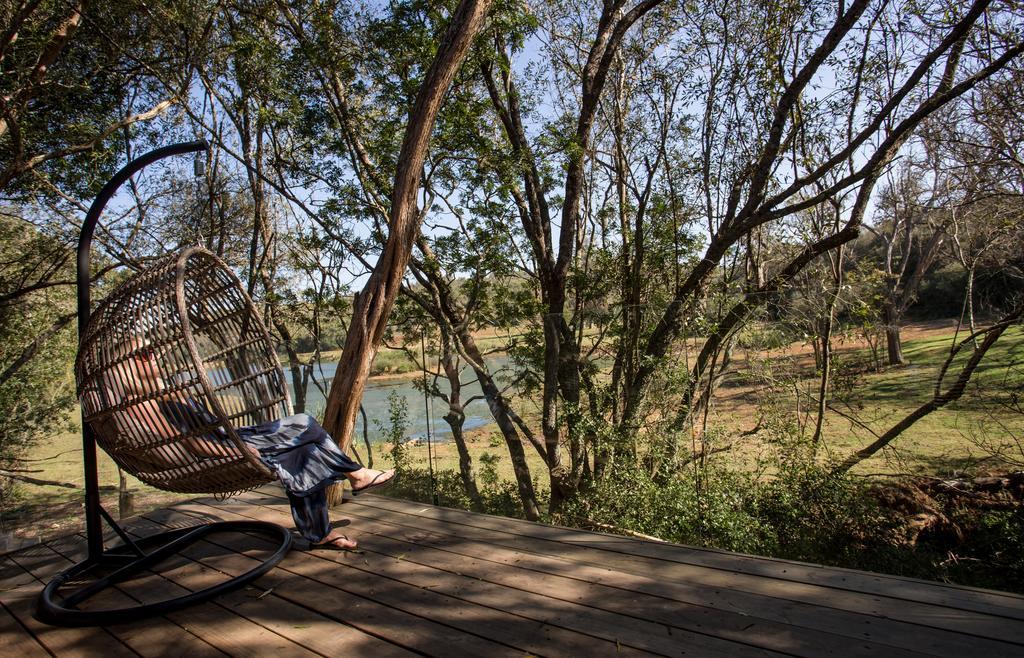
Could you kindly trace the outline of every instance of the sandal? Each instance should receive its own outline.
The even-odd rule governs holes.
[[[319,543],[310,543],[308,550],[336,550],[340,551],[355,550],[358,546],[356,541],[348,538],[345,534],[333,531]],[[344,545],[340,542],[344,542],[350,545]]]
[[[397,477],[397,472],[393,470],[389,470],[387,471],[382,471],[375,476],[368,484],[358,488],[354,487],[352,489],[353,496],[356,496],[369,490],[387,486],[393,483]],[[382,477],[389,474],[391,475],[382,481]]]

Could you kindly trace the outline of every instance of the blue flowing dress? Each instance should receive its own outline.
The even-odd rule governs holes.
[[[359,470],[362,466],[347,456],[313,417],[306,414],[298,414],[256,425],[236,428],[239,437],[247,444],[257,449],[264,464],[276,473],[284,486],[290,503],[292,515],[297,528],[304,538],[315,544],[324,540],[330,532],[326,490],[331,483],[344,479],[346,474]],[[175,427],[184,433],[200,425],[218,425],[218,420],[203,406],[191,399],[186,402],[165,400],[159,403],[163,413]],[[203,437],[217,441],[227,441],[227,434],[218,426],[214,434]]]

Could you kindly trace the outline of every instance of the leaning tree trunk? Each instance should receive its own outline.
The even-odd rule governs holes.
[[[867,459],[886,447],[896,438],[922,418],[935,411],[960,398],[974,373],[987,352],[1010,326],[1019,323],[1024,312],[1024,306],[1020,306],[991,327],[972,334],[955,346],[947,357],[940,370],[935,387],[933,397],[906,416],[869,445],[854,453],[838,464],[832,470],[832,474],[844,474],[863,460]],[[956,356],[968,342],[973,343],[980,335],[985,337],[964,364],[956,380],[944,393],[942,387],[945,377]]]
[[[470,333],[464,329],[458,332],[458,338],[468,358],[467,360],[477,377],[486,401],[506,443],[516,480],[517,486],[525,517],[529,520],[535,521],[540,519],[540,510],[529,467],[523,446],[510,411],[493,378],[487,369],[483,356]],[[545,461],[548,456],[542,445],[535,445]]]
[[[326,403],[324,426],[344,450],[350,446],[357,413],[371,365],[381,342],[393,304],[399,292],[415,238],[418,234],[417,195],[430,136],[440,107],[449,86],[482,23],[491,0],[462,0],[455,12],[433,63],[426,74],[411,112],[399,157],[389,215],[389,233],[387,241],[364,288],[355,297],[352,316],[343,351]]]

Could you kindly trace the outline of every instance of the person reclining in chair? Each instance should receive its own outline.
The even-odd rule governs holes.
[[[357,543],[339,531],[330,529],[326,489],[333,482],[345,479],[350,481],[354,495],[390,484],[395,480],[395,470],[382,471],[366,468],[349,458],[311,415],[298,414],[256,425],[236,428],[236,432],[250,452],[277,475],[284,485],[297,530],[313,546],[346,549],[356,549]],[[123,413],[138,436],[139,426],[156,439],[156,447],[146,449],[142,459],[169,468],[184,466],[202,459],[237,456],[237,448],[209,410],[198,401],[179,394],[170,393],[152,399],[155,393],[167,390],[155,353],[147,341],[129,342],[128,357],[103,378],[108,393],[122,400],[149,396],[151,399],[134,402]],[[209,428],[204,434],[196,436],[197,428]],[[161,439],[180,439],[161,444]]]

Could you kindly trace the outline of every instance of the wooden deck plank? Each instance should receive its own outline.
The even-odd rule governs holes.
[[[1024,655],[1024,596],[646,541],[439,508],[370,495],[338,511],[350,518],[349,534],[360,538],[361,552],[293,552],[275,569],[249,586],[209,602],[162,617],[102,628],[52,628],[33,620],[34,602],[42,583],[84,555],[84,538],[75,535],[0,557],[0,655],[188,656],[261,655],[487,656],[560,655],[788,655],[805,656]],[[177,595],[249,570],[274,544],[257,533],[213,534],[136,580],[105,591],[90,603],[118,606]],[[251,518],[292,525],[282,489],[269,487],[229,502],[200,498],[128,521],[128,532],[145,535],[213,520]]]
[[[13,615],[4,606],[0,605],[0,655],[21,658],[34,658],[38,656],[50,656],[46,650],[26,628],[21,625]]]
[[[373,495],[372,505],[406,513],[428,507],[422,514],[451,523],[491,530],[496,530],[564,544],[577,546],[723,570],[730,572],[824,586],[834,589],[927,603],[1024,620],[1024,597],[1015,594],[896,576],[798,562],[667,543],[654,542],[526,521],[519,519],[507,519],[447,508],[435,507]],[[256,491],[277,496],[284,496],[279,486],[269,485]],[[352,502],[367,504],[371,502],[369,497],[361,497]]]
[[[370,531],[418,546],[427,546],[450,552],[454,564],[468,575],[490,578],[502,576],[491,566],[495,563],[514,565],[524,571],[519,578],[527,588],[547,586],[551,596],[566,596],[573,592],[581,598],[601,601],[603,606],[626,615],[639,610],[649,619],[672,625],[691,609],[711,608],[745,629],[755,623],[758,634],[770,636],[774,632],[785,636],[799,633],[801,645],[813,656],[832,649],[852,656],[861,651],[873,656],[885,651],[895,656],[899,650],[922,651],[931,655],[961,656],[970,651],[990,650],[997,653],[1013,647],[1003,643],[871,616],[815,606],[796,601],[773,599],[730,590],[705,588],[610,570],[512,550],[443,534],[443,528],[421,524],[414,528],[387,522],[387,514],[362,515],[352,506],[345,510]],[[721,621],[703,611],[693,621],[709,631],[720,627]],[[735,632],[735,626],[727,626],[724,633]],[[470,559],[471,570],[459,556]],[[487,561],[478,566],[476,560]]]
[[[452,628],[421,616],[423,611],[406,612],[368,598],[365,591],[348,591],[330,584],[333,578],[327,577],[325,583],[314,577],[307,577],[288,568],[288,564],[282,564],[274,571],[288,574],[275,582],[273,594],[307,608],[314,607],[338,620],[371,634],[386,637],[390,641],[415,651],[431,655],[439,654],[456,657],[492,656],[496,658],[504,656],[523,656],[522,651],[471,633],[453,633]],[[174,510],[157,510],[151,514],[160,521],[175,515]],[[333,571],[334,564],[325,564],[327,569]],[[291,556],[285,562],[296,559]],[[201,561],[201,556],[194,554]]]
[[[100,655],[110,658],[133,657],[139,655],[121,642],[120,639],[105,629],[55,627],[43,624],[33,617],[35,603],[41,584],[28,584],[0,593],[0,604],[50,653],[61,656],[73,656]]]
[[[644,591],[643,584],[658,581],[515,551],[426,532],[426,528],[410,528],[388,523],[377,518],[366,517],[367,523],[357,524],[361,532],[374,534],[373,543],[363,542],[361,546],[407,562],[417,562],[482,581],[492,582],[572,603],[581,603],[604,613],[643,621],[634,630],[660,636],[665,630],[682,639],[689,633],[697,633],[771,650],[800,655],[815,656],[838,652],[847,655],[921,655],[913,640],[924,641],[927,632],[908,639],[893,635],[904,646],[881,643],[873,637],[836,635],[823,630],[800,628],[791,623],[767,619],[758,613],[772,604],[749,596],[746,609],[735,608],[735,601],[728,602],[734,609],[715,608],[663,596],[664,588],[657,594]],[[959,655],[956,650],[969,644],[953,633],[944,638],[953,646],[948,651],[939,643],[935,655]],[[1005,649],[1006,645],[992,642],[991,647]],[[605,584],[610,580],[626,587],[617,587]]]
[[[29,572],[24,569],[8,555],[0,556],[0,591],[13,588],[19,585],[31,583],[36,580]]]
[[[31,658],[50,655],[46,650],[17,618],[17,617],[0,602],[0,656],[15,656],[21,658]],[[10,558],[6,556],[0,558],[0,591],[12,590],[25,585],[31,585],[37,582],[33,576]]]
[[[343,624],[313,608],[298,605],[275,594],[280,578],[277,574],[271,573],[243,589],[223,595],[217,599],[219,604],[277,634],[316,652],[326,655],[338,655],[345,653],[400,658],[416,655],[407,650]],[[178,569],[179,573],[214,570],[224,575],[210,574],[210,582],[240,573],[252,567],[252,556],[233,551],[227,556],[214,544],[205,541],[199,543],[194,550],[179,556],[183,563]],[[132,523],[129,531],[137,537],[164,531],[168,528],[141,516]],[[198,561],[199,555],[207,561]],[[195,582],[194,576],[189,576],[190,581]]]
[[[746,642],[745,638],[731,638],[726,643],[713,634],[696,632],[671,624],[657,623],[635,616],[622,614],[576,600],[554,597],[527,588],[511,587],[495,582],[492,574],[467,573],[468,563],[439,565],[437,560],[421,561],[416,558],[417,547],[408,543],[400,544],[377,534],[372,544],[362,543],[363,561],[355,561],[354,566],[371,574],[386,576],[454,597],[496,609],[514,607],[519,614],[554,625],[642,650],[670,654],[678,652],[683,646],[700,646],[705,655],[733,656],[751,652],[751,647],[764,648],[763,643]],[[244,518],[283,522],[287,513],[284,509],[234,505],[221,510],[225,513],[246,512]],[[791,634],[774,651],[791,650],[794,644]],[[491,563],[492,568],[517,571],[515,567]],[[805,655],[823,655],[819,648]],[[437,552],[434,557],[446,557],[445,552]]]
[[[33,582],[22,585],[12,592],[18,595],[17,601],[10,602],[4,597],[3,602],[17,618],[47,650],[58,655],[86,655],[131,656],[140,655],[129,642],[134,634],[134,628],[121,633],[110,629],[62,628],[39,623],[34,617],[36,599],[44,583],[57,574],[71,566],[85,554],[85,543],[79,538],[73,536],[57,539],[51,543],[69,554],[63,554],[47,544],[42,544],[11,554],[10,558],[33,576]]]
[[[811,603],[756,595],[728,588],[695,586],[689,582],[666,581],[660,574],[655,578],[570,562],[532,553],[519,552],[483,542],[476,542],[446,534],[449,526],[423,517],[384,511],[372,504],[366,505],[346,505],[344,511],[356,519],[365,519],[368,524],[356,523],[360,527],[374,528],[381,523],[407,523],[404,536],[416,543],[430,542],[428,530],[443,534],[442,548],[472,557],[483,557],[534,569],[542,573],[559,575],[565,573],[596,583],[608,584],[632,592],[644,592],[671,600],[738,612],[751,622],[766,619],[796,627],[846,635],[843,653],[852,654],[862,644],[875,643],[938,655],[963,656],[965,651],[989,650],[997,654],[1020,650],[1014,645],[982,637],[967,636],[940,628],[930,628],[868,614],[838,610]],[[813,641],[814,633],[800,630],[803,641]],[[623,598],[621,591],[618,596],[604,596],[605,601],[618,601]],[[713,627],[714,619],[705,622],[705,628]],[[697,578],[691,582],[704,584]]]
[[[729,611],[786,624],[840,634],[855,641],[869,641],[915,651],[925,651],[938,655],[963,655],[962,651],[987,647],[994,651],[1007,650],[1007,645],[985,639],[979,639],[940,628],[932,628],[869,614],[839,610],[802,602],[750,594],[738,589],[704,586],[695,578],[694,583],[673,581],[570,562],[546,556],[510,550],[503,546],[446,534],[447,525],[427,519],[357,506],[348,506],[344,509],[354,520],[364,519],[378,523],[386,520],[405,531],[394,536],[432,545],[466,556],[511,563],[546,574],[568,576],[679,602]]]
[[[315,655],[298,644],[288,641],[237,615],[219,603],[209,602],[157,618],[109,626],[105,629],[139,655],[151,656],[172,655],[192,656],[259,655],[264,648],[292,655]],[[173,578],[190,564],[181,558],[173,558],[162,565],[163,571],[134,581],[130,589],[131,596],[121,587],[109,589],[96,598],[95,604],[107,607],[128,607],[139,602],[148,603],[187,594],[189,589],[175,582]],[[36,574],[43,579],[71,565],[85,555],[85,539],[79,536],[72,536],[55,543],[56,551],[66,562],[58,568],[47,559],[44,571]],[[189,577],[183,579],[190,584],[203,586],[217,577]]]
[[[382,603],[416,614],[424,615],[460,631],[479,633],[521,650],[539,655],[549,654],[551,647],[559,647],[563,654],[576,655],[613,653],[622,656],[650,654],[621,642],[600,638],[553,624],[512,611],[517,601],[507,596],[497,608],[446,595],[400,578],[391,578],[377,572],[368,563],[370,555],[319,551],[310,553],[293,553],[281,564],[284,568],[363,596],[369,596]],[[285,512],[267,510],[266,517],[277,519]],[[173,509],[187,509],[196,503],[182,503]],[[444,579],[444,574],[436,574],[438,579]],[[533,602],[524,604],[529,609]]]
[[[449,512],[461,521],[463,513],[452,510],[402,502],[397,506],[392,498],[379,507],[409,515],[409,525],[421,525],[432,519],[442,522],[450,533],[456,536],[492,543],[516,550],[559,557],[564,559],[642,575],[656,573],[660,579],[678,582],[699,582],[708,587],[726,588],[783,599],[802,601],[820,606],[898,620],[939,629],[947,629],[983,638],[988,637],[1016,644],[1024,644],[1024,624],[1006,622],[1005,616],[914,600],[903,597],[898,599],[837,588],[808,584],[793,580],[772,578],[644,556],[520,534],[518,526],[501,530],[449,521]],[[368,514],[373,514],[380,497],[376,497],[372,502],[364,502]],[[629,540],[641,545],[649,543],[639,540]],[[937,583],[931,586],[941,590],[944,586]]]
[[[109,626],[105,629],[138,655],[153,656],[187,656],[191,658],[220,657],[227,655],[179,625],[165,618],[157,617]],[[139,603],[142,598],[131,596],[120,588],[109,588],[95,598],[95,604],[109,608],[130,607]],[[66,560],[63,569],[82,559],[86,553],[84,536],[66,538],[56,544],[59,550],[54,551]],[[175,590],[168,591],[160,585],[165,581],[156,575],[151,576],[133,583],[138,591],[148,592],[152,599],[175,595]],[[40,578],[48,579],[49,575],[39,571]]]

